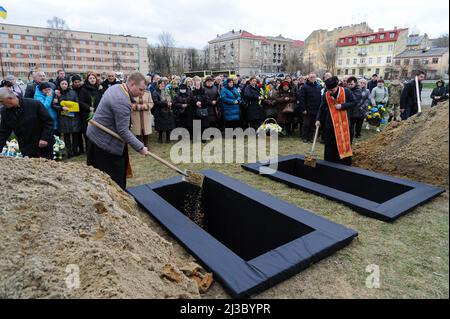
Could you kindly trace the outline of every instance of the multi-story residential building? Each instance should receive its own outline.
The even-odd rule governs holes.
[[[25,78],[34,70],[38,69],[47,73],[49,77],[55,77],[57,69],[63,69],[68,73],[83,73],[91,71],[103,74],[108,71],[122,72],[126,74],[136,70],[146,74],[148,71],[147,38],[125,35],[117,35],[75,31],[68,30],[63,33],[61,43],[65,46],[63,57],[51,44],[56,31],[51,34],[52,30],[47,28],[14,25],[8,24],[0,24],[0,58],[1,66],[0,70],[4,75],[11,74],[19,78]]]
[[[283,66],[287,57],[296,52],[299,57],[301,57],[304,43],[303,41],[286,38],[281,35],[276,37],[264,36],[258,36],[243,30],[235,31],[233,30],[225,34],[218,35],[216,39],[209,41],[209,65],[212,70],[232,70],[242,75],[254,75],[262,73],[273,73],[283,71]]]
[[[367,23],[361,23],[352,25],[339,27],[332,30],[320,29],[322,30],[316,30],[311,33],[305,41],[303,58],[303,62],[308,72],[315,72],[322,75],[325,72],[330,72],[335,73],[334,66],[336,44],[339,38],[355,34],[372,32],[373,30],[369,27]],[[325,61],[330,59],[332,61]]]
[[[380,28],[378,32],[362,33],[339,38],[337,45],[337,50],[336,67],[338,76],[351,75],[370,77],[375,73],[386,79],[390,79],[392,75],[393,60],[396,55],[404,51],[406,48],[408,36],[408,29],[400,29],[396,28],[393,30],[386,31]]]
[[[429,48],[422,50],[407,50],[395,56],[394,66],[393,71],[394,75],[404,79],[413,77],[417,71],[425,71],[427,79],[448,79],[449,69],[449,47],[444,48]]]

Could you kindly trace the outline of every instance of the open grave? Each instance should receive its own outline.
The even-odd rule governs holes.
[[[320,195],[345,204],[361,214],[381,220],[391,222],[406,214],[418,206],[427,202],[445,192],[442,188],[372,172],[362,169],[318,160],[316,169],[304,165],[305,157],[300,155],[292,155],[277,159],[278,167],[274,174],[266,174],[262,169],[268,165],[261,163],[242,165],[245,170],[264,176],[302,190]]]
[[[349,244],[358,234],[354,231],[343,227],[246,185],[215,171],[209,170],[201,172],[206,176],[202,189],[177,178],[132,188],[128,191],[144,209],[164,226],[186,249],[214,273],[216,279],[221,282],[232,297],[239,298],[250,297],[288,278]],[[201,227],[188,217],[192,214],[186,206],[186,198],[197,198],[200,202],[203,219]]]

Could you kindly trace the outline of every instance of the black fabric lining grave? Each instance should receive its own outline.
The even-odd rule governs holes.
[[[241,166],[246,170],[302,190],[314,193],[345,204],[361,214],[384,221],[392,222],[421,205],[444,193],[445,189],[417,182],[407,180],[372,172],[362,169],[318,160],[316,169],[304,165],[305,157],[301,155],[291,155],[272,160],[272,164],[277,167],[276,172],[268,173],[262,169],[269,165],[265,163],[248,164]]]
[[[205,175],[203,204],[206,217],[206,225],[204,230],[187,217],[184,208],[186,194],[196,194],[197,188],[182,181],[179,177],[172,179],[128,189],[128,191],[144,209],[166,228],[206,269],[213,272],[215,277],[234,298],[245,298],[261,292],[294,275],[349,244],[358,235],[355,231],[329,221],[223,175],[215,171],[210,170],[201,172]]]

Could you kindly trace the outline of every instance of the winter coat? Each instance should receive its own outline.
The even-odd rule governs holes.
[[[322,102],[317,115],[316,120],[321,122],[322,127],[323,127],[325,132],[325,136],[334,136],[334,127],[326,96],[324,93],[322,100]],[[342,110],[347,110],[347,114],[351,113],[356,104],[352,93],[349,89],[345,88],[345,94],[346,102],[342,106]],[[332,132],[332,134],[328,133]]]
[[[367,85],[367,89],[371,92],[372,92],[374,88],[378,86],[378,81],[372,81],[372,80],[368,82]]]
[[[153,110],[153,114],[155,119],[155,127],[156,131],[172,131],[175,127],[175,120],[173,111],[172,106],[168,106],[172,101],[169,92],[164,89],[162,92],[159,88],[154,91],[152,95],[154,104]]]
[[[290,90],[286,92],[281,88],[280,87],[280,91],[278,93],[277,100],[276,98],[277,103],[276,103],[278,111],[277,122],[280,124],[284,124],[291,123],[293,119],[294,114],[283,114],[283,110],[290,104],[293,104],[295,107],[295,102],[296,100],[291,91]],[[286,98],[290,98],[287,101]]]
[[[175,97],[173,105],[174,113],[176,119],[177,125],[184,128],[188,128],[192,127],[193,118],[192,114],[191,93],[189,89],[185,94],[178,93]],[[187,107],[183,107],[184,104]]]
[[[440,86],[442,87],[437,87],[433,89],[431,96],[430,96],[433,101],[432,105],[435,106],[440,102],[447,100],[446,94],[447,92],[447,90],[445,86]]]
[[[24,97],[25,98],[33,99],[35,94],[36,88],[40,85],[34,81],[33,81],[27,85]],[[54,84],[50,82],[49,83],[51,87],[53,91],[54,90],[56,89],[56,88]]]
[[[220,95],[221,103],[222,101],[223,113],[224,121],[229,122],[236,121],[240,121],[241,117],[240,116],[240,108],[239,104],[241,101],[241,97],[237,89],[233,87],[233,88],[229,89],[226,85],[222,90]],[[235,100],[239,102],[238,104],[235,104]]]
[[[49,113],[54,123],[54,130],[58,130],[58,116],[56,111],[52,108],[53,104],[54,91],[52,89],[52,92],[50,96],[45,95],[37,86],[35,90],[34,100],[36,100],[42,103]]]
[[[399,106],[400,104],[401,95],[403,88],[403,86],[401,82],[397,80],[394,80],[390,85],[388,89],[389,93],[389,102],[391,105],[395,105]]]
[[[371,92],[371,99],[372,105],[384,104],[385,106],[389,101],[389,93],[387,88],[385,87],[381,87],[381,88],[377,86]]]
[[[39,157],[39,140],[48,141],[49,147],[53,147],[54,141],[53,131],[54,127],[54,122],[46,108],[38,101],[30,99],[25,99],[19,98],[20,107],[10,109],[3,107],[0,112],[1,116],[0,127],[0,150],[4,147],[8,139],[13,132],[16,135],[21,153],[26,157]]]
[[[265,100],[263,100],[263,104],[264,108],[265,118],[272,118],[276,119],[278,116],[277,101],[278,95],[278,91],[274,88],[270,90],[266,90],[265,96]]]
[[[207,98],[205,92],[203,88],[197,89],[193,88],[192,93],[191,101],[193,116],[194,120],[201,120],[201,127],[204,128],[208,128],[209,126],[209,112],[207,117],[205,118],[200,118],[197,113],[197,111],[199,108],[197,105],[198,102],[200,102],[202,106],[200,108],[205,110],[208,111]]]
[[[418,110],[417,96],[417,92],[415,80],[411,80],[405,84],[401,97],[400,106],[401,109],[409,109],[411,110],[411,114],[417,114]],[[419,97],[421,101],[421,96],[423,85],[422,83],[419,83]]]
[[[322,98],[322,88],[319,84],[315,83],[310,83],[308,80],[302,87],[299,92],[298,96],[298,100],[299,110],[302,114],[305,110],[309,114],[316,116],[321,104]]]
[[[368,89],[362,89],[358,86],[355,87],[355,88],[351,90],[353,97],[355,105],[352,109],[348,111],[349,117],[352,118],[365,118],[366,116],[368,111],[368,107],[370,103],[370,95],[371,95]]]
[[[131,114],[132,132],[137,136],[146,136],[152,134],[152,123],[153,115],[150,113],[154,105],[151,93],[147,91],[145,92],[143,97],[139,97],[134,100],[136,100],[135,107]]]
[[[204,88],[206,97],[206,103],[208,108],[209,120],[210,123],[214,123],[219,122],[221,118],[220,105],[220,96],[219,91],[217,87],[213,85],[212,87],[205,86]],[[212,101],[216,101],[216,105],[213,105]]]
[[[246,117],[247,121],[258,121],[262,120],[263,116],[263,109],[261,105],[261,102],[259,98],[261,96],[260,89],[256,86],[255,88],[248,84],[244,90],[243,99],[245,102],[245,107]]]
[[[87,127],[87,121],[89,117],[90,112],[90,108],[93,107],[95,112],[99,105],[103,96],[103,89],[99,86],[93,86],[90,84],[84,84],[80,91],[79,96],[80,111],[80,115],[82,123],[82,130],[85,131]]]
[[[66,101],[78,102],[78,97],[75,91],[71,89],[65,91],[61,91],[61,97],[55,97],[54,101],[53,108],[58,114],[59,128],[60,133],[64,134],[68,134],[77,133],[81,132],[81,127],[80,114],[79,112],[75,113],[71,113],[67,115],[62,112],[61,102]]]
[[[130,130],[131,124],[131,114],[132,110],[131,105],[136,102],[131,97],[130,91],[127,93],[121,86],[117,85],[112,87],[104,94],[93,118],[96,122],[117,133],[121,137],[121,141],[93,125],[88,125],[86,134],[90,141],[103,150],[113,155],[119,156],[123,156],[126,144],[130,145],[136,152],[140,152],[144,148],[144,144],[138,140]]]

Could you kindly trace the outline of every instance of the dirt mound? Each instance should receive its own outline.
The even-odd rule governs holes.
[[[406,121],[392,123],[385,128],[383,132],[355,147],[354,165],[376,171],[407,178],[413,180],[448,187],[449,183],[449,106],[448,102],[425,112]]]
[[[40,160],[0,158],[0,298],[200,298],[196,283],[182,274],[177,267],[180,261],[174,252],[172,245],[153,231],[145,220],[145,216],[132,198],[118,188],[105,174],[80,164],[58,163]],[[180,276],[180,280],[174,281],[168,280],[164,273],[169,264]],[[71,289],[76,287],[79,269],[79,289]]]

